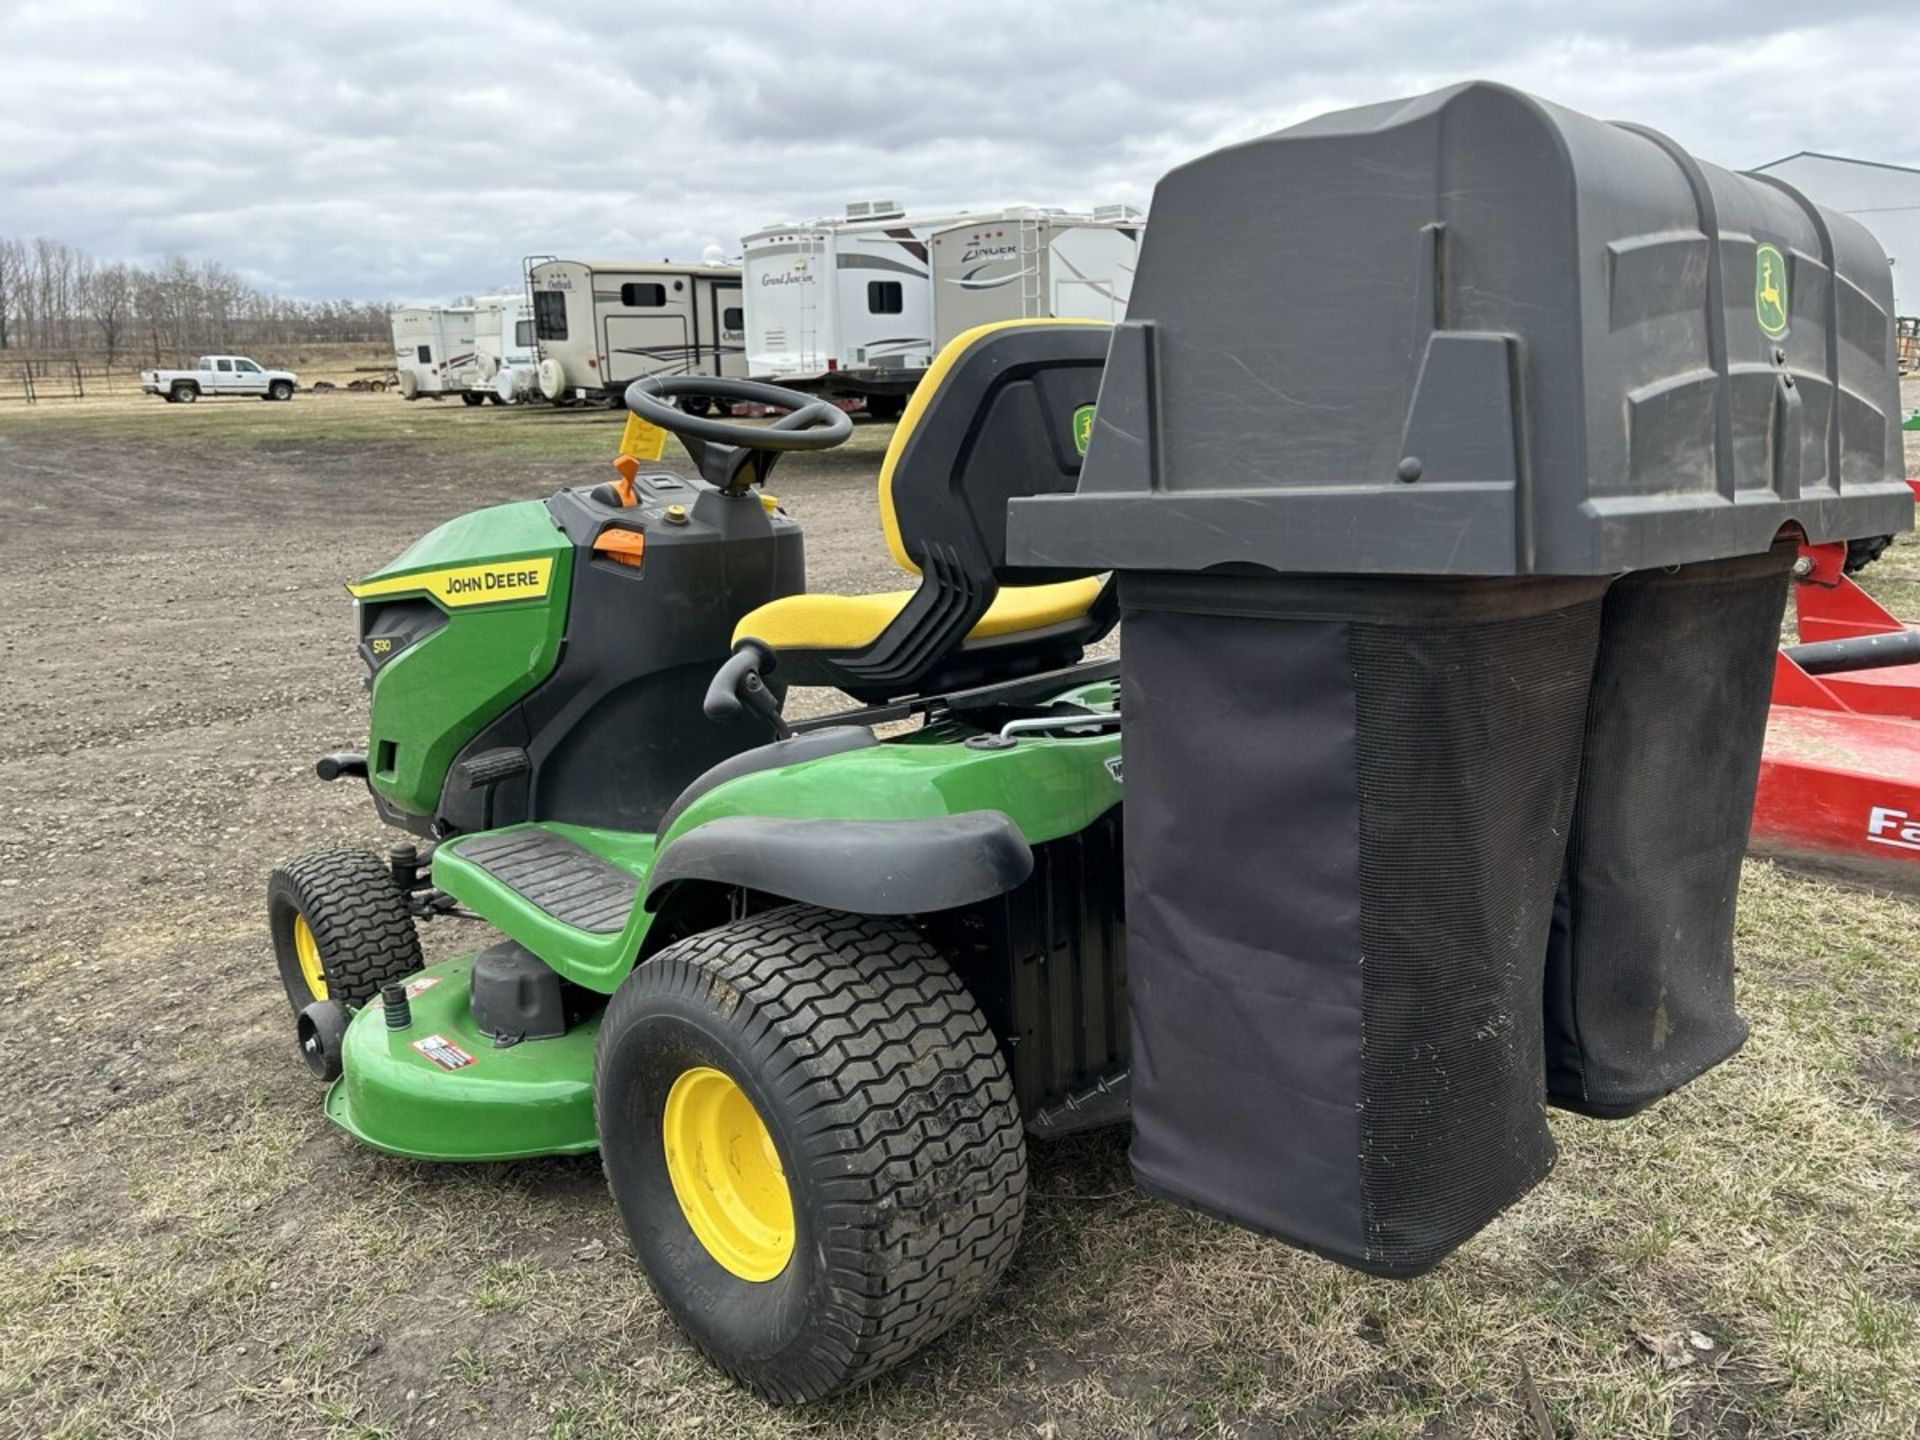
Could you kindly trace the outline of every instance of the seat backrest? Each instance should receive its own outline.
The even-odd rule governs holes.
[[[1109,324],[1094,321],[1029,319],[998,322],[963,332],[942,349],[911,398],[890,443],[879,476],[879,506],[889,551],[903,569],[918,574],[930,542],[953,552],[966,572],[994,583],[1042,583],[1088,573],[1075,570],[1011,570],[1006,563],[1006,505],[1011,498],[1072,492],[1077,485],[1112,330]]]

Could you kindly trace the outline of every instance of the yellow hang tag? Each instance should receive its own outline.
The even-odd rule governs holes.
[[[620,454],[647,461],[659,461],[663,458],[667,434],[665,430],[647,421],[636,413],[629,411],[619,448]]]

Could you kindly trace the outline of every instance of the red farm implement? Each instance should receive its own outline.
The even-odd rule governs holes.
[[[1793,590],[1800,642],[1779,652],[1751,840],[1756,851],[1797,857],[1913,884],[1920,881],[1920,631],[1903,624],[1843,573],[1845,544],[1804,547]]]

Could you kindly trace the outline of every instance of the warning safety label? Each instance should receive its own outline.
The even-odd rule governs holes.
[[[474,1064],[475,1058],[439,1034],[434,1034],[412,1042],[412,1047],[442,1069],[452,1071]]]

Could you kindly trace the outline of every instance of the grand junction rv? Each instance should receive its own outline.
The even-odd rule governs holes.
[[[869,411],[884,418],[898,415],[934,354],[929,240],[934,233],[965,218],[962,212],[909,217],[894,201],[849,203],[845,217],[768,227],[742,239],[744,279],[748,293],[747,362],[750,376],[797,388],[866,399]]]
[[[845,218],[769,227],[743,238],[748,374],[779,384],[864,399],[869,411],[880,418],[896,418],[943,343],[962,328],[996,319],[1061,316],[1117,320],[1123,316],[1143,219],[1130,207],[1109,207],[1090,213],[1018,208],[910,216],[891,200],[850,203]],[[951,327],[939,316],[947,288]]]

